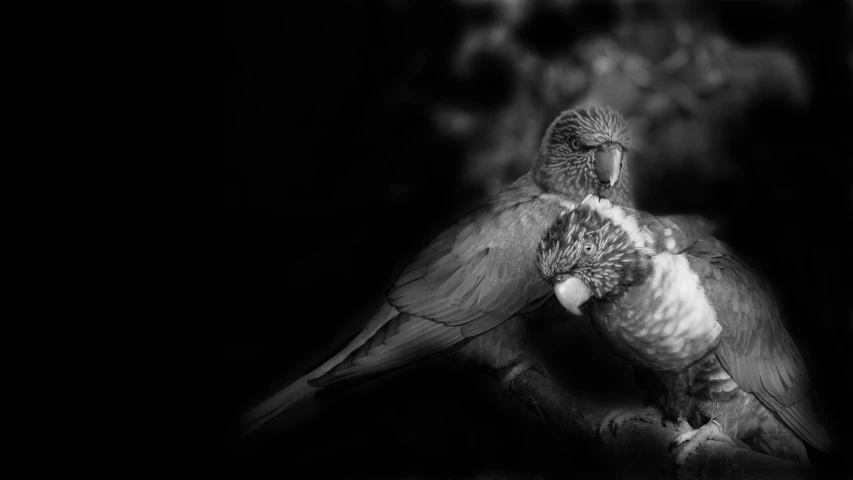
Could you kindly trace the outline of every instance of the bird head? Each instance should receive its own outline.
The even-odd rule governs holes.
[[[601,299],[613,295],[617,295],[648,274],[649,259],[653,252],[647,247],[649,239],[640,229],[635,217],[607,200],[589,194],[578,206],[563,212],[545,232],[537,250],[537,264],[540,275],[554,286],[554,292],[563,306],[572,313],[580,315],[580,307],[591,298]]]
[[[608,107],[588,105],[576,107],[563,112],[553,121],[544,134],[533,168],[534,179],[544,190],[577,198],[590,194],[613,199],[631,207],[630,181],[627,174],[626,159],[631,140],[627,124],[618,112]]]

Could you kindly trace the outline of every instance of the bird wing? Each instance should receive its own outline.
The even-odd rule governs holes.
[[[753,394],[799,436],[816,448],[827,451],[831,444],[826,432],[820,424],[808,399],[808,375],[804,362],[793,341],[783,326],[776,302],[766,282],[758,273],[739,261],[724,243],[711,237],[697,241],[686,253],[692,269],[698,276],[708,299],[715,309],[723,331],[716,352],[721,363],[740,388]]]
[[[520,181],[440,234],[431,244],[421,251],[399,276],[387,295],[389,305],[399,313],[386,321],[374,334],[327,373],[310,381],[311,386],[323,386],[354,376],[382,371],[417,360],[493,328],[518,313],[529,311],[541,305],[552,293],[552,287],[540,277],[535,263],[536,247],[545,229],[551,225],[564,206],[554,195],[542,194],[539,189]]]
[[[657,216],[642,212],[634,211],[638,221],[639,226],[651,234],[655,242],[653,248],[657,253],[667,251],[673,254],[682,253],[699,240],[713,235],[717,229],[717,225],[705,217],[698,215],[679,215]]]
[[[536,246],[546,228],[556,219],[559,209],[556,204],[541,201],[537,195],[514,199],[505,204],[483,209],[443,234],[417,257],[398,278],[388,295],[391,304],[403,312],[450,326],[461,326],[464,336],[472,336],[489,329],[508,318],[527,304],[551,292],[551,286],[540,277],[535,265]]]

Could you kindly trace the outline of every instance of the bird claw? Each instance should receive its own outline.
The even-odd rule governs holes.
[[[695,430],[683,417],[679,417],[673,426],[675,430],[679,432],[682,435],[692,432]],[[673,448],[672,442],[669,449]],[[673,444],[675,441],[673,439]]]
[[[709,440],[715,440],[723,442],[737,448],[738,446],[730,437],[723,432],[719,423],[715,420],[712,420],[697,429],[691,429],[680,434],[671,442],[669,448],[670,450],[677,449],[675,461],[678,466],[683,465],[689,456],[697,450]],[[679,430],[683,430],[686,422],[681,421],[679,426]]]
[[[529,356],[521,354],[516,357],[512,362],[507,372],[501,380],[501,387],[506,395],[510,395],[510,387],[513,381],[522,373],[532,368],[542,374],[546,379],[550,376],[541,364]]]
[[[610,430],[615,435],[618,428],[627,421],[636,420],[659,425],[663,424],[663,418],[661,412],[654,408],[649,407],[647,408],[639,408],[617,409],[611,410],[602,420],[599,427],[599,436],[604,437],[607,430]]]

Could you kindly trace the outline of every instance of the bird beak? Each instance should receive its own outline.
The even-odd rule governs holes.
[[[592,292],[587,285],[575,277],[570,277],[560,283],[555,285],[554,290],[557,297],[561,304],[570,312],[578,316],[582,315],[579,307],[585,303],[592,296]]]
[[[609,186],[613,186],[617,182],[620,174],[622,154],[621,146],[608,146],[603,149],[598,151],[594,154],[595,162],[595,171],[598,178],[602,183],[609,182]]]

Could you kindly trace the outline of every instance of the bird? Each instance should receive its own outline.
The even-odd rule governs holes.
[[[809,397],[809,380],[804,361],[784,326],[776,300],[766,279],[739,259],[728,245],[713,237],[698,219],[686,217],[675,223],[589,195],[577,207],[564,210],[544,234],[537,250],[537,269],[552,286],[563,308],[577,314],[586,302],[592,326],[603,342],[634,367],[651,409],[613,410],[602,422],[602,432],[632,418],[654,423],[667,419],[674,421],[680,432],[670,445],[679,466],[710,438],[788,460],[810,464],[805,442],[821,452],[830,452],[834,447]]]
[[[580,201],[588,194],[595,193],[632,207],[633,197],[627,160],[631,142],[629,127],[619,112],[606,106],[580,105],[561,112],[546,129],[531,170],[481,206],[476,208],[440,234],[411,260],[388,291],[384,303],[345,347],[319,366],[248,411],[240,419],[242,434],[250,434],[282,412],[311,397],[322,388],[396,368],[454,346],[459,356],[480,357],[479,361],[497,368],[511,367],[510,374],[515,375],[536,364],[528,361],[508,343],[482,334],[511,320],[517,325],[527,315],[532,315],[554,297],[551,288],[539,275],[535,267],[536,246],[543,231],[563,209]]]

